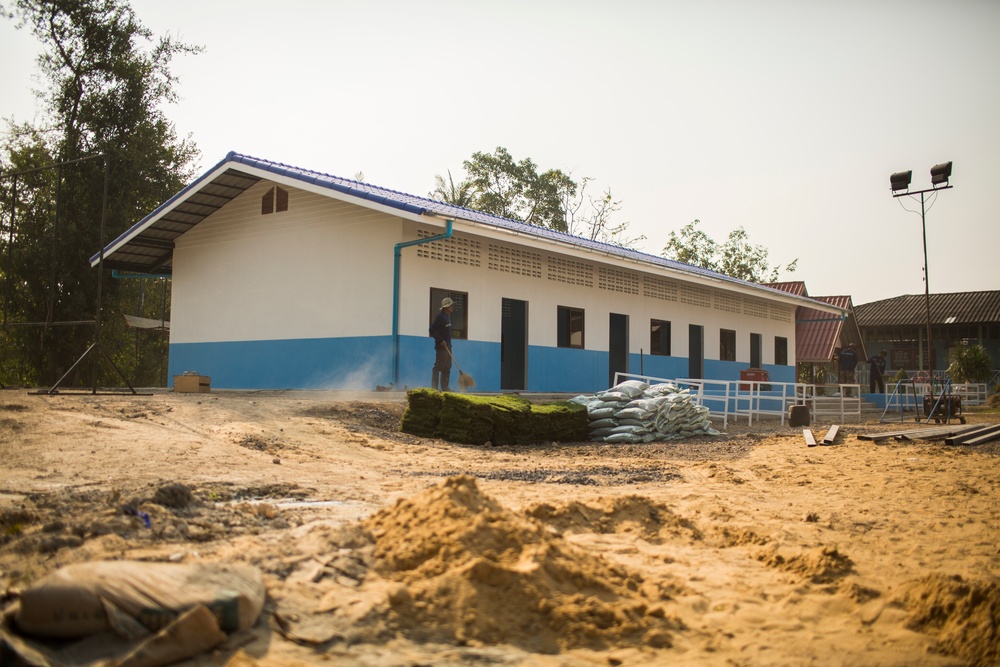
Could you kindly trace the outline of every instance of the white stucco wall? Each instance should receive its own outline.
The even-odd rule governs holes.
[[[444,220],[418,222],[284,185],[289,192],[289,211],[261,215],[261,196],[275,184],[264,180],[177,239],[174,260],[171,343],[271,340],[390,335],[392,314],[394,244],[444,232]],[[431,286],[468,293],[469,339],[499,343],[502,298],[528,301],[529,346],[556,347],[558,305],[585,310],[585,349],[608,350],[610,312],[629,316],[629,353],[649,352],[650,318],[671,321],[672,356],[688,355],[688,324],[704,326],[704,358],[718,360],[720,328],[737,331],[737,362],[750,363],[750,333],[762,334],[762,364],[774,364],[774,336],[787,337],[789,363],[794,363],[794,307],[784,295],[774,298],[703,277],[684,278],[629,261],[456,220],[453,239],[405,248],[402,252],[400,291],[400,335],[427,336]]]
[[[502,298],[528,301],[529,345],[553,347],[557,346],[557,307],[566,306],[585,310],[585,349],[608,350],[610,312],[629,316],[629,352],[650,352],[650,319],[671,321],[672,356],[688,356],[689,323],[704,326],[704,358],[718,360],[721,328],[737,331],[737,362],[750,363],[750,333],[762,334],[762,364],[774,364],[774,336],[787,338],[789,364],[794,360],[794,306],[757,295],[735,293],[720,282],[686,283],[678,278],[653,273],[645,265],[536,242],[532,247],[519,238],[482,228],[456,227],[453,240],[404,249],[401,334],[425,335],[430,286],[469,293],[470,339],[499,343]],[[418,228],[429,232],[431,228],[407,221],[403,223],[408,238],[416,238]],[[562,266],[553,266],[553,260],[563,259]]]
[[[313,338],[385,334],[391,328],[392,248],[400,236],[400,219],[290,187],[289,211],[261,215],[261,197],[274,183],[261,182],[177,239],[173,262],[171,343]]]

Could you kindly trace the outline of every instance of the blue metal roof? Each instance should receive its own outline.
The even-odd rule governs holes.
[[[710,270],[611,244],[600,242],[558,231],[457,206],[444,202],[408,194],[369,184],[230,152],[227,160],[244,164],[274,173],[328,188],[350,195],[417,214],[431,213],[441,216],[470,221],[519,232],[526,235],[552,239],[609,254],[662,265],[678,270],[702,274],[707,277],[760,287],[760,284],[737,280]]]
[[[331,190],[352,197],[417,215],[429,214],[477,223],[513,231],[526,236],[548,239],[613,256],[659,266],[676,271],[764,291],[787,298],[789,293],[752,282],[736,279],[710,270],[635,250],[480,212],[431,199],[403,193],[371,184],[343,178],[230,151],[225,158],[105,247],[102,258],[108,266],[124,270],[165,273],[170,272],[174,240],[260,180],[260,176],[240,170],[241,165]],[[101,261],[101,252],[91,258],[92,266]],[[794,298],[812,301],[806,297]]]

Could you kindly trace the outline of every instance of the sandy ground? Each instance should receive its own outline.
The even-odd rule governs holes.
[[[396,429],[406,404],[402,395],[293,392],[40,396],[17,390],[0,390],[0,581],[8,601],[41,576],[65,564],[101,559],[191,562],[219,560],[250,563],[264,571],[269,598],[259,626],[188,664],[241,666],[316,664],[399,666],[436,665],[990,665],[1000,663],[1000,444],[952,448],[939,441],[863,440],[857,435],[921,427],[911,422],[844,424],[834,446],[806,447],[800,430],[773,423],[731,426],[722,436],[651,445],[548,444],[521,448],[471,447],[401,434]]]

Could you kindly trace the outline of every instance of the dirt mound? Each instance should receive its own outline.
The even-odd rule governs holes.
[[[167,508],[180,509],[186,508],[192,503],[194,499],[190,488],[185,485],[178,483],[173,483],[162,486],[157,489],[152,498],[152,502]]]
[[[480,491],[473,477],[453,477],[410,499],[401,500],[370,518],[365,524],[375,538],[375,571],[385,579],[406,584],[389,599],[396,624],[417,640],[491,644],[510,643],[529,651],[549,653],[579,647],[598,649],[632,646],[664,647],[671,645],[671,633],[682,625],[667,615],[659,603],[667,596],[663,589],[594,555],[582,553],[538,523],[507,510]]]
[[[629,495],[621,497],[606,498],[602,503],[590,505],[574,501],[560,506],[544,503],[527,508],[525,512],[529,517],[553,527],[562,532],[627,533],[634,534],[651,543],[659,544],[669,537],[683,537],[693,540],[701,540],[701,534],[691,522],[674,514],[669,507],[638,495]]]
[[[907,627],[936,637],[940,652],[958,656],[974,665],[1000,665],[1000,586],[995,583],[967,581],[959,576],[931,575],[912,582],[905,586],[901,595],[904,606],[912,614]]]
[[[763,552],[757,556],[759,560],[770,566],[799,575],[817,584],[831,583],[842,578],[853,571],[853,562],[848,556],[840,553],[836,547],[822,546],[789,555],[780,554],[776,551]]]

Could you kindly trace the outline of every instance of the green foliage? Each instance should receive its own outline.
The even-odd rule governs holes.
[[[951,352],[951,361],[947,371],[952,381],[956,383],[983,383],[988,381],[992,375],[992,359],[983,346],[978,345],[972,346],[961,346],[953,348]]]
[[[471,208],[502,217],[566,232],[566,223],[563,208],[564,197],[576,195],[577,185],[566,173],[554,168],[539,174],[536,164],[528,157],[517,163],[506,148],[498,147],[493,154],[477,152],[462,164],[469,175],[468,182],[473,194]]]
[[[443,177],[439,175],[435,175],[435,190],[429,194],[434,199],[453,205],[465,208],[470,208],[473,204],[473,199],[472,184],[468,181],[463,181],[456,184],[449,169],[447,175],[447,180]]]
[[[463,165],[469,176],[456,185],[450,170],[446,179],[439,175],[435,176],[435,188],[429,195],[436,200],[498,216],[556,230],[623,247],[632,247],[646,237],[631,237],[627,235],[629,222],[612,222],[612,217],[621,210],[621,201],[614,198],[609,187],[596,198],[586,191],[593,178],[583,177],[578,184],[567,172],[554,168],[539,174],[537,165],[530,159],[516,161],[505,147],[497,147],[494,153],[475,152]]]
[[[60,322],[88,322],[96,318],[98,270],[90,267],[89,257],[182,187],[189,178],[197,150],[189,140],[178,138],[162,107],[175,99],[174,79],[168,68],[173,57],[199,50],[166,38],[154,41],[124,0],[19,0],[11,6],[20,28],[29,28],[43,48],[37,64],[45,87],[39,94],[47,111],[37,126],[10,123],[10,135],[2,147],[3,172],[36,171],[0,181],[3,200],[16,214],[1,216],[0,233],[6,239],[13,232],[9,263],[3,265],[5,319],[22,325],[3,331],[0,383],[52,384],[86,351],[96,335],[94,324],[55,325]],[[126,364],[121,370],[129,376],[143,364],[127,363],[127,348],[145,340],[125,328],[122,313],[140,310],[135,287],[127,288],[105,272],[102,289],[102,348]],[[96,358],[78,366],[66,385],[88,384]],[[153,348],[131,356],[149,360],[165,345],[161,337],[143,334]],[[113,369],[102,363],[97,368],[101,385],[123,384]],[[144,374],[132,380],[141,385],[163,384],[162,376]],[[56,163],[67,163],[59,169],[45,168]]]
[[[797,259],[782,268],[779,264],[770,268],[768,261],[768,250],[762,246],[750,243],[747,232],[741,227],[731,231],[725,243],[719,244],[699,228],[700,220],[695,220],[682,227],[678,232],[672,230],[662,253],[664,257],[717,272],[735,278],[756,283],[775,282],[782,271],[795,272]]]

